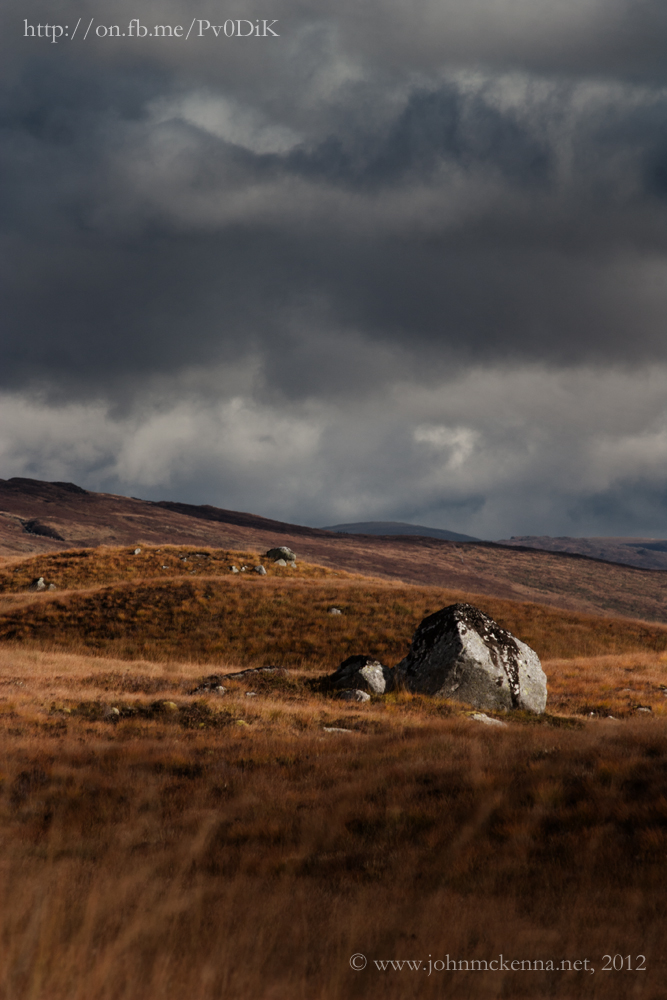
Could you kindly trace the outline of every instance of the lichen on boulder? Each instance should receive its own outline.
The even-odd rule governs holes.
[[[460,603],[446,607],[424,619],[416,630],[408,655],[396,666],[396,681],[409,691],[457,700],[481,709],[494,710],[523,709],[537,713],[544,712],[547,696],[546,678],[537,653],[479,609],[469,604]]]

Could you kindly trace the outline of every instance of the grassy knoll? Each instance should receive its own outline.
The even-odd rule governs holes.
[[[621,653],[639,649],[654,652],[667,650],[667,630],[665,626],[585,615],[530,603],[520,603],[440,588],[407,586],[364,580],[326,578],[272,579],[251,573],[235,576],[142,581],[94,588],[88,591],[30,595],[7,605],[0,619],[0,639],[49,647],[91,649],[110,656],[193,659],[212,662],[222,658],[245,666],[270,662],[328,670],[353,652],[369,652],[392,665],[405,655],[415,627],[425,615],[455,601],[466,600],[477,605],[537,650],[540,656],[567,658]],[[327,613],[334,606],[343,612],[340,616]]]

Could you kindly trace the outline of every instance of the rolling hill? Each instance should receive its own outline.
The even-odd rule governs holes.
[[[417,536],[350,535],[277,521],[246,513],[167,501],[156,502],[86,491],[74,484],[41,482],[27,479],[0,480],[0,553],[8,563],[31,554],[106,546],[169,545],[262,552],[275,545],[290,545],[302,559],[333,569],[423,586],[435,586],[510,600],[535,602],[577,612],[667,622],[667,573],[613,564],[576,554],[485,542],[457,542]]]

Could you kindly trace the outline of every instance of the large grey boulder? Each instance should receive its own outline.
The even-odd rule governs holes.
[[[370,656],[363,654],[358,654],[349,657],[341,663],[336,672],[327,678],[328,685],[338,690],[353,689],[370,692],[374,694],[383,694],[393,686],[393,670],[385,666]]]
[[[396,666],[396,681],[410,691],[448,698],[468,703],[477,708],[491,710],[525,709],[537,713],[544,712],[547,698],[546,676],[542,669],[538,655],[527,645],[497,624],[494,620],[474,606],[462,603],[449,606],[425,618],[416,630],[408,655]]]

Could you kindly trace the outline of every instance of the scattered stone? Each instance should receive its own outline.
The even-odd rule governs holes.
[[[328,614],[333,615],[342,615],[342,610],[339,608],[335,607],[332,607],[328,608]]]
[[[245,694],[246,697],[255,697],[257,696],[257,692],[253,691],[246,691]]]
[[[135,548],[134,553],[134,555],[139,555],[141,552],[141,548]]]
[[[396,667],[396,681],[404,685],[408,691],[453,699],[468,703],[479,709],[494,710],[524,709],[537,713],[544,712],[547,696],[546,678],[537,653],[477,608],[469,604],[459,603],[447,607],[423,619],[415,633],[408,654]]]
[[[507,724],[499,720],[494,719],[483,713],[473,713],[471,717],[473,719],[484,724],[494,726],[507,727]]]
[[[30,585],[28,589],[31,591],[41,591],[46,589],[46,585],[45,581],[43,577],[36,578]]]
[[[371,696],[365,691],[358,689],[346,689],[348,690],[338,691],[336,697],[342,700],[362,703],[370,701]]]
[[[178,711],[178,707],[176,703],[172,701],[163,701],[162,706],[165,711],[172,713]]]
[[[263,565],[258,565],[254,567],[254,570],[257,574],[262,575],[267,575],[267,571]]]
[[[222,678],[218,675],[210,675],[202,681],[203,682],[189,692],[192,694],[214,693],[219,695],[223,695],[227,689],[221,684]]]
[[[168,565],[162,565],[161,569],[168,569]]]
[[[249,727],[249,723],[244,720],[235,720],[235,724],[240,727]]]
[[[57,589],[55,584],[52,583],[48,585],[48,588],[49,590],[53,590]]]
[[[652,713],[652,708],[649,706],[641,706],[641,705],[636,707],[636,711],[646,713]]]
[[[232,565],[229,570],[233,573],[239,573],[239,570],[237,566],[236,565]]]
[[[293,560],[287,563],[288,567],[291,568],[296,569],[297,565],[296,560]]]
[[[287,567],[288,563],[285,559],[281,558],[274,561],[274,565],[281,567]]]
[[[382,695],[393,688],[394,671],[390,668],[386,667],[369,655],[363,654],[358,654],[349,657],[343,661],[334,673],[327,678],[328,686],[339,690],[348,689],[356,689]]]
[[[117,721],[120,717],[120,710],[116,707],[107,707],[104,713],[105,717],[112,721]]]
[[[246,572],[247,570],[248,569],[244,566],[242,566],[240,572]]]
[[[268,550],[265,555],[266,558],[276,561],[283,558],[287,563],[292,563],[296,564],[296,555],[288,546],[281,546],[279,547],[275,547]]]
[[[323,731],[329,733],[352,733],[355,731],[353,730],[337,727],[327,727],[323,727]]]

